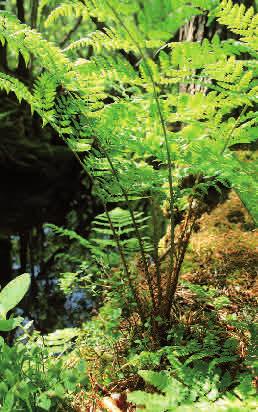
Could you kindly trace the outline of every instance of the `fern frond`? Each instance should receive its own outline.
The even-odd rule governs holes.
[[[28,104],[32,106],[33,104],[33,97],[29,90],[27,88],[22,82],[15,78],[9,75],[0,72],[0,89],[4,90],[7,94],[11,92],[15,93],[16,96],[19,102],[23,100],[27,102]]]
[[[34,91],[33,95],[34,101],[33,106],[42,112],[44,123],[49,122],[49,123],[54,122],[54,118],[55,114],[54,104],[56,96],[56,90],[58,82],[52,74],[45,72],[37,78],[34,84]]]
[[[225,171],[225,175],[235,191],[238,195],[243,204],[248,211],[252,217],[256,226],[258,223],[258,214],[257,197],[258,197],[256,176],[258,172],[257,167],[255,164],[248,166],[246,163],[239,160],[236,155],[232,154],[230,164]]]
[[[166,371],[157,372],[151,371],[147,371],[141,370],[143,371],[139,371],[139,375],[148,383],[149,383],[154,386],[159,390],[162,392],[166,392],[168,389],[171,382],[171,379],[169,375]]]
[[[118,207],[109,212],[109,215],[117,235],[122,246],[123,246],[126,253],[131,255],[139,251],[138,239],[133,235],[135,231],[131,216],[128,210],[125,210]],[[92,239],[98,246],[102,248],[111,247],[116,248],[117,246],[113,237],[113,232],[110,228],[110,223],[105,213],[97,216],[93,223],[93,232],[99,236]],[[144,233],[148,227],[145,222],[150,218],[144,216],[143,212],[135,212],[134,214],[137,225],[140,231]],[[145,252],[151,252],[152,248],[150,240],[147,236],[142,236],[144,243]]]
[[[6,11],[0,11],[0,37],[13,48],[17,50],[24,55],[27,64],[31,54],[37,59],[38,59],[42,67],[43,67],[56,76],[61,80],[70,67],[70,62],[58,47],[44,39],[41,34],[29,28],[29,26],[20,23],[16,17]]]
[[[219,22],[229,27],[230,30],[235,33],[240,35],[242,41],[247,43],[256,50],[258,50],[258,42],[257,38],[258,32],[258,14],[254,14],[254,7],[246,8],[244,4],[233,4],[232,0],[223,0],[220,5],[217,14]]]
[[[82,1],[78,0],[79,1],[75,0],[71,1],[68,1],[63,3],[53,10],[51,12],[47,18],[44,23],[46,28],[56,23],[59,18],[62,17],[80,17],[80,16],[86,19],[89,17],[87,6]]]
[[[205,39],[201,42],[174,42],[168,44],[172,49],[171,61],[174,66],[178,66],[183,69],[190,67],[192,70],[204,67],[208,64],[213,63],[224,61],[233,52],[227,46],[227,42],[221,42],[218,36],[216,34],[211,41]]]
[[[78,40],[74,42],[64,49],[65,52],[70,50],[74,50],[80,48],[92,46],[97,53],[103,52],[103,50],[110,51],[118,50],[124,49],[126,52],[135,51],[137,52],[137,48],[132,42],[127,39],[122,38],[113,30],[106,27],[105,31],[101,31],[97,30],[91,33],[86,37]]]
[[[46,227],[50,228],[54,234],[64,237],[68,237],[71,240],[75,240],[79,242],[79,244],[87,249],[92,250],[93,248],[90,242],[86,239],[79,235],[74,231],[70,229],[66,229],[61,227],[59,227],[53,224],[47,224]]]
[[[57,329],[56,331],[44,336],[44,346],[46,346],[50,355],[63,353],[68,350],[71,349],[73,343],[72,341],[79,336],[80,330],[81,329],[75,328],[66,328],[62,329]],[[39,340],[40,342],[40,337]]]

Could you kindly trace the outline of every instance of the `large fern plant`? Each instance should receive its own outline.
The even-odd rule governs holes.
[[[95,248],[105,249],[112,245],[120,254],[125,278],[137,303],[139,313],[143,321],[152,313],[154,331],[157,326],[156,317],[169,320],[181,267],[190,237],[198,215],[198,205],[210,186],[218,188],[220,183],[232,186],[256,221],[257,217],[255,198],[254,166],[244,164],[231,149],[232,145],[255,141],[257,134],[257,30],[258,17],[252,8],[247,9],[242,5],[233,5],[231,1],[195,0],[140,0],[68,0],[60,4],[54,1],[41,0],[38,12],[38,27],[45,25],[46,34],[62,17],[80,19],[80,24],[89,27],[89,33],[62,48],[45,39],[41,33],[20,22],[7,11],[0,11],[0,41],[22,56],[27,65],[33,59],[40,67],[33,85],[29,88],[17,78],[0,72],[0,87],[7,92],[14,92],[19,101],[24,100],[41,116],[44,125],[49,123],[69,146],[86,172],[95,183],[95,189],[103,204],[105,215],[99,217],[95,231],[103,234],[101,243],[95,239]],[[233,32],[233,37],[223,42],[217,35],[200,42],[174,41],[179,28],[192,18],[201,14],[208,15],[208,25],[215,19]],[[164,202],[168,203],[169,225],[168,243],[162,249],[157,222],[157,208]],[[151,223],[146,224],[134,207],[139,199],[145,199],[149,204]],[[183,188],[182,181],[188,176],[193,176],[191,188]],[[110,212],[110,206],[116,204],[123,205],[124,212]],[[183,211],[183,219],[176,229],[176,210]],[[131,266],[132,253],[139,253],[138,265]],[[53,8],[45,21],[42,12]],[[192,93],[185,92],[184,84],[192,86]],[[148,226],[154,227],[150,234],[146,233]]]

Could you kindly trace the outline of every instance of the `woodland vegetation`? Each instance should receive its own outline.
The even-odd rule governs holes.
[[[257,253],[255,237],[258,218],[256,177],[257,121],[258,27],[257,0],[0,0],[0,7],[0,277],[0,411],[5,412],[75,411],[79,412],[182,411],[247,412],[257,410],[257,353],[255,344],[257,328]]]

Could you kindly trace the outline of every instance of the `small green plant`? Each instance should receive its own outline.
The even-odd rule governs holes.
[[[98,383],[106,385],[110,383],[119,376],[120,362],[121,349],[120,345],[125,346],[131,344],[128,342],[124,343],[127,336],[123,336],[120,328],[121,324],[121,313],[122,311],[118,303],[114,301],[107,301],[100,309],[98,315],[88,322],[84,323],[81,333],[81,338],[78,342],[81,351],[82,357],[88,361],[89,369]]]
[[[195,339],[191,340],[185,345],[166,347],[156,352],[143,352],[131,360],[131,364],[157,370],[142,370],[138,372],[149,388],[155,388],[155,392],[135,391],[129,395],[129,400],[135,403],[146,411],[153,412],[180,411],[196,411],[200,410],[207,411],[250,411],[255,410],[255,389],[252,382],[254,377],[248,367],[239,372],[235,373],[235,364],[240,360],[236,352],[236,340],[229,337],[221,348],[218,336],[207,333],[202,344]],[[161,359],[167,359],[169,365],[166,369],[159,371]]]
[[[15,328],[20,325],[23,320],[23,317],[18,317],[6,319],[7,314],[11,309],[15,308],[18,304],[23,298],[27,292],[30,286],[30,274],[24,274],[17,277],[6,285],[0,292],[0,331],[9,331]]]
[[[76,330],[70,330],[64,331],[61,335],[57,333],[45,338],[48,346],[44,344],[44,339],[35,335],[35,339],[26,334],[27,328],[24,328],[25,335],[21,339],[28,339],[27,343],[15,341],[12,347],[8,346],[0,336],[0,408],[2,412],[14,412],[57,411],[62,409],[71,394],[79,390],[79,384],[87,384],[86,366],[84,362],[77,362],[73,368],[66,367],[66,359],[53,357],[53,350],[64,351],[70,341],[76,334]],[[8,312],[16,306],[22,299],[28,290],[30,285],[30,274],[24,274],[17,277],[6,285],[0,293],[0,331],[9,331],[20,325],[23,320],[23,317],[18,317],[6,319]]]
[[[230,304],[231,302],[229,298],[221,293],[222,292],[214,287],[209,287],[205,285],[201,285],[195,284],[185,281],[183,281],[182,284],[187,287],[190,291],[194,293],[198,302],[205,304],[211,304],[218,310],[223,308]]]
[[[174,377],[168,372],[164,372],[140,371],[139,374],[149,386],[150,385],[161,393],[149,393],[141,391],[136,391],[128,395],[129,400],[135,403],[141,408],[136,410],[143,410],[147,412],[193,412],[197,411],[228,412],[246,412],[255,411],[257,406],[255,396],[256,392],[252,385],[251,377],[247,375],[241,376],[237,379],[239,384],[234,391],[224,391],[220,389],[225,384],[235,384],[227,373],[221,378],[215,371],[211,374],[206,374],[204,365],[204,369],[196,368],[192,369],[186,380],[182,380],[187,376]]]
[[[80,385],[87,386],[88,381],[85,362],[76,360],[75,365],[69,366],[69,358],[51,356],[48,348],[39,344],[43,339],[37,337],[37,339],[32,339],[26,344],[17,342],[11,347],[6,344],[2,338],[0,338],[0,408],[2,412],[14,412],[59,411],[65,410],[69,411],[69,403],[76,392],[80,390]]]

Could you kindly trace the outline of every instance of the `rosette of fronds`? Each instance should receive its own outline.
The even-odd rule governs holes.
[[[0,40],[18,54],[22,55],[27,65],[33,57],[42,70],[30,89],[19,80],[5,73],[0,73],[0,87],[8,93],[14,91],[19,101],[24,100],[48,123],[59,133],[72,150],[85,171],[95,183],[94,189],[102,201],[104,212],[95,225],[95,247],[104,252],[112,247],[120,254],[126,276],[132,281],[131,252],[139,254],[152,309],[168,319],[172,305],[181,266],[194,225],[198,216],[196,204],[201,201],[211,186],[219,188],[220,182],[234,188],[256,221],[257,220],[256,191],[253,166],[244,164],[232,149],[234,145],[253,142],[257,136],[257,16],[252,8],[247,9],[241,5],[233,5],[231,1],[176,0],[146,0],[142,1],[112,0],[67,1],[55,6],[56,2],[42,1],[39,13],[47,6],[52,9],[45,23],[48,28],[60,18],[79,18],[90,23],[86,35],[60,48],[6,12],[0,12]],[[198,42],[173,41],[173,37],[180,27],[194,17],[204,13],[209,14],[207,24],[215,18],[234,33],[234,38],[221,41],[218,36]],[[156,236],[147,231],[152,224],[155,234],[157,208],[165,199],[168,203],[169,215],[169,244],[164,254],[159,248],[160,230]],[[148,204],[152,223],[148,223],[148,214],[142,215],[138,205],[142,200]],[[177,208],[183,216],[179,232],[175,230]],[[185,189],[180,183],[188,176],[193,176],[193,184]],[[170,257],[167,265],[160,265],[164,255]],[[132,289],[137,300],[139,296],[132,282]],[[187,86],[192,92],[185,91]]]

